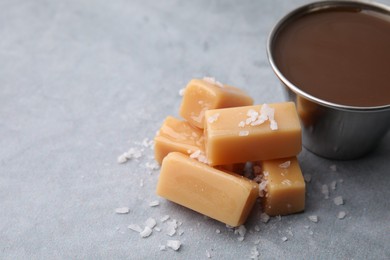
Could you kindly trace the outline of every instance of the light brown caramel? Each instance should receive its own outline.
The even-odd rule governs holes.
[[[179,113],[186,120],[193,125],[199,128],[204,128],[204,119],[205,111],[209,109],[225,108],[229,107],[253,105],[253,99],[240,89],[232,86],[222,84],[218,82],[213,83],[211,80],[193,79],[188,84],[185,89]]]
[[[232,226],[238,226],[244,223],[252,208],[258,195],[258,185],[254,182],[244,177],[235,174],[223,172],[191,158],[183,154],[174,152],[167,155],[163,161],[157,187],[157,194],[169,200],[217,220]]]

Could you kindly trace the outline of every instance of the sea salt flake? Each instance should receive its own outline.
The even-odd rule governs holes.
[[[256,246],[255,246],[251,248],[251,252],[250,259],[258,259],[258,258],[260,255],[258,250]]]
[[[179,96],[184,96],[185,92],[185,88],[183,88],[179,90]]]
[[[249,135],[249,131],[240,131],[239,134],[239,136],[248,136]]]
[[[140,235],[142,238],[146,238],[149,237],[152,233],[153,232],[151,228],[149,226],[145,226],[144,231],[143,229],[140,233]]]
[[[215,232],[218,234],[220,234],[222,232],[218,229],[217,228]]]
[[[344,200],[343,200],[342,196],[338,196],[336,197],[335,197],[333,201],[334,201],[334,202],[337,206],[342,205],[344,204]]]
[[[225,86],[220,82],[218,81],[213,77],[204,77],[203,80],[207,82],[215,85],[222,88]]]
[[[168,240],[167,243],[167,247],[168,247],[176,251],[180,249],[181,245],[181,242],[178,240]]]
[[[308,216],[308,219],[313,222],[316,223],[319,221],[318,216],[316,215],[312,215]]]
[[[135,224],[131,224],[127,227],[130,229],[134,231],[139,233],[143,231],[143,230],[139,225]]]
[[[344,219],[346,215],[346,212],[344,211],[340,211],[337,216],[338,219]]]
[[[245,121],[242,121],[237,125],[242,128],[245,127]]]
[[[162,222],[168,221],[167,220],[171,217],[168,215],[163,216],[160,220]]]
[[[246,227],[243,225],[238,226],[240,227],[235,228],[234,233],[234,234],[238,234],[241,237],[245,237],[245,235],[247,231]]]
[[[154,207],[159,206],[159,202],[160,201],[156,200],[149,203],[150,208],[151,207]]]
[[[153,171],[155,170],[159,170],[160,169],[160,165],[156,162],[146,162],[145,165],[146,168]]]
[[[166,246],[164,245],[159,245],[159,250],[161,251],[165,251],[166,250]]]
[[[260,216],[260,221],[264,223],[268,223],[269,219],[270,221],[270,216],[269,215],[265,213],[261,213]]]
[[[321,189],[322,195],[323,193],[325,199],[329,199],[329,189],[327,185],[325,183],[324,185],[322,185]]]
[[[116,208],[115,211],[115,213],[120,214],[127,214],[131,211],[130,210],[128,207],[119,207],[121,208]]]
[[[145,223],[145,226],[150,227],[148,228],[153,229],[156,225],[157,223],[155,219],[153,218],[148,218]]]
[[[211,258],[211,255],[209,251],[207,249],[206,252],[206,256],[207,258]]]
[[[270,129],[274,131],[277,130],[278,130],[278,125],[276,121],[275,120],[271,120],[270,123]]]
[[[211,123],[213,123],[218,120],[218,119],[220,115],[221,114],[217,113],[213,115],[208,118],[208,122]]]
[[[332,181],[330,184],[331,189],[334,190],[336,189],[337,183],[336,181]]]
[[[283,179],[281,183],[285,185],[291,186],[292,185],[291,180],[287,179],[284,179],[284,181]]]
[[[287,161],[281,164],[279,164],[279,167],[285,169],[289,168],[291,164],[291,161]]]
[[[127,156],[126,158],[126,153],[125,153],[121,155],[117,158],[117,162],[120,164],[122,164],[128,161]]]
[[[285,236],[283,238],[282,236],[282,241],[285,242],[289,239]]]

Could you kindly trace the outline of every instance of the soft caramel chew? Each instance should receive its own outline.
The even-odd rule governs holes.
[[[192,159],[185,155],[180,153],[175,152],[167,155],[163,161],[157,187],[157,194],[167,199],[212,218],[232,226],[238,226],[244,223],[253,206],[258,195],[258,185],[254,182],[244,177],[218,170],[196,160]]]
[[[208,161],[210,165],[219,165],[233,163],[252,161],[258,161],[296,156],[301,150],[301,127],[294,103],[290,102],[270,104],[267,106],[274,109],[274,118],[277,124],[277,129],[272,131],[270,119],[258,125],[257,117],[253,122],[249,120],[253,111],[260,113],[262,105],[209,110],[205,112],[205,148]],[[209,118],[213,118],[218,114],[217,120],[209,120]]]
[[[193,79],[188,84],[185,89],[180,109],[180,115],[190,123],[195,126],[204,129],[204,114],[206,110],[211,109],[223,108],[239,106],[247,106],[253,104],[253,99],[246,94],[243,90],[235,87],[222,84],[216,81],[211,80]]]
[[[156,135],[154,141],[155,145],[154,150],[155,154],[155,158],[157,162],[161,163],[164,157],[169,153],[174,151],[189,154],[196,152],[197,150],[204,151],[204,142],[203,131],[195,127],[191,126],[188,122],[177,119],[169,115],[164,121],[160,129]]]
[[[264,207],[264,212],[271,216],[281,215],[285,215],[299,212],[304,210],[305,204],[305,184],[300,167],[296,158],[296,157],[285,159],[281,159],[266,161],[262,161],[262,167],[264,178],[266,181],[266,191],[263,203]]]

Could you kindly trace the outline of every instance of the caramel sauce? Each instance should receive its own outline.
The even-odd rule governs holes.
[[[276,36],[274,44],[274,60],[281,73],[293,84],[308,94],[326,101],[343,105],[361,107],[381,106],[390,104],[390,15],[379,14],[373,11],[364,10],[348,7],[343,8],[333,8],[317,11],[303,15],[282,27]]]

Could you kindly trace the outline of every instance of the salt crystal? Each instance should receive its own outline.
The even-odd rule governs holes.
[[[281,183],[285,185],[291,186],[292,185],[291,180],[287,179],[284,179],[284,181],[283,179]]]
[[[153,229],[156,225],[157,223],[155,219],[153,218],[148,218],[145,223],[145,225],[151,229]]]
[[[242,121],[237,125],[242,128],[245,127],[245,123],[246,122]]]
[[[245,239],[245,237],[241,236],[240,236],[236,239],[241,242]]]
[[[269,219],[270,221],[270,216],[265,213],[261,213],[260,216],[260,221],[264,223],[268,223]]]
[[[134,231],[139,233],[143,231],[141,227],[139,225],[133,224],[131,224],[127,227],[130,229]]]
[[[206,252],[206,256],[207,258],[211,258],[211,255],[209,251],[207,249]]]
[[[150,208],[151,207],[154,207],[159,206],[159,202],[160,201],[156,200],[149,203]]]
[[[251,248],[251,253],[250,258],[253,259],[258,259],[259,255],[260,255],[258,251],[256,246],[255,246]]]
[[[336,197],[335,197],[333,201],[334,201],[334,203],[338,206],[344,204],[344,202],[342,196],[338,196]]]
[[[285,169],[290,167],[291,163],[291,161],[287,161],[281,164],[279,164],[279,166],[280,168],[284,168]]]
[[[171,217],[168,215],[163,216],[160,220],[162,222],[168,221],[167,220]]]
[[[241,225],[234,230],[234,234],[238,234],[239,236],[244,237],[246,233],[247,230],[246,229],[244,225]]]
[[[344,211],[340,211],[337,216],[338,219],[344,219],[346,215],[346,212]]]
[[[334,190],[336,189],[337,182],[336,181],[332,181],[330,185],[331,189]]]
[[[203,80],[207,82],[215,85],[222,88],[225,86],[220,82],[218,81],[213,77],[204,77]]]
[[[270,123],[270,129],[274,131],[277,130],[278,130],[278,125],[276,121],[275,120],[271,120]]]
[[[181,247],[181,242],[178,240],[168,240],[167,243],[167,247],[168,247],[176,251]]]
[[[179,90],[179,94],[180,96],[184,96],[185,90],[185,88],[183,88]]]
[[[218,120],[220,114],[218,113],[217,113],[213,115],[208,118],[208,122],[211,123],[213,123]]]
[[[123,163],[127,162],[128,158],[127,160],[126,153],[125,153],[121,155],[117,158],[117,162],[120,164],[124,164]]]
[[[128,207],[119,207],[121,208],[116,208],[115,211],[115,213],[120,214],[127,214],[131,211],[130,210]]]
[[[146,164],[145,162],[145,167],[150,170],[156,170],[160,169],[160,165],[156,162],[147,162]]]
[[[239,136],[248,136],[249,135],[249,131],[240,131],[239,134]]]
[[[161,251],[165,251],[166,250],[166,246],[164,245],[159,245],[159,250]]]
[[[285,242],[289,239],[285,236],[283,238],[282,236],[282,241]]]
[[[322,186],[321,191],[324,196],[325,199],[329,199],[329,189],[327,185],[325,184],[323,185]]]
[[[155,230],[159,232],[161,231],[161,228],[160,228],[156,226],[155,228],[154,226],[154,230]]]
[[[144,186],[144,182],[143,179],[140,179],[140,187],[143,187]]]
[[[216,229],[216,233],[219,234],[222,232],[218,229]]]
[[[308,216],[308,219],[313,222],[316,223],[318,222],[318,216],[316,215],[312,215]]]
[[[152,233],[152,229],[150,227],[146,226],[140,233],[140,235],[142,238],[146,238],[150,236]]]

